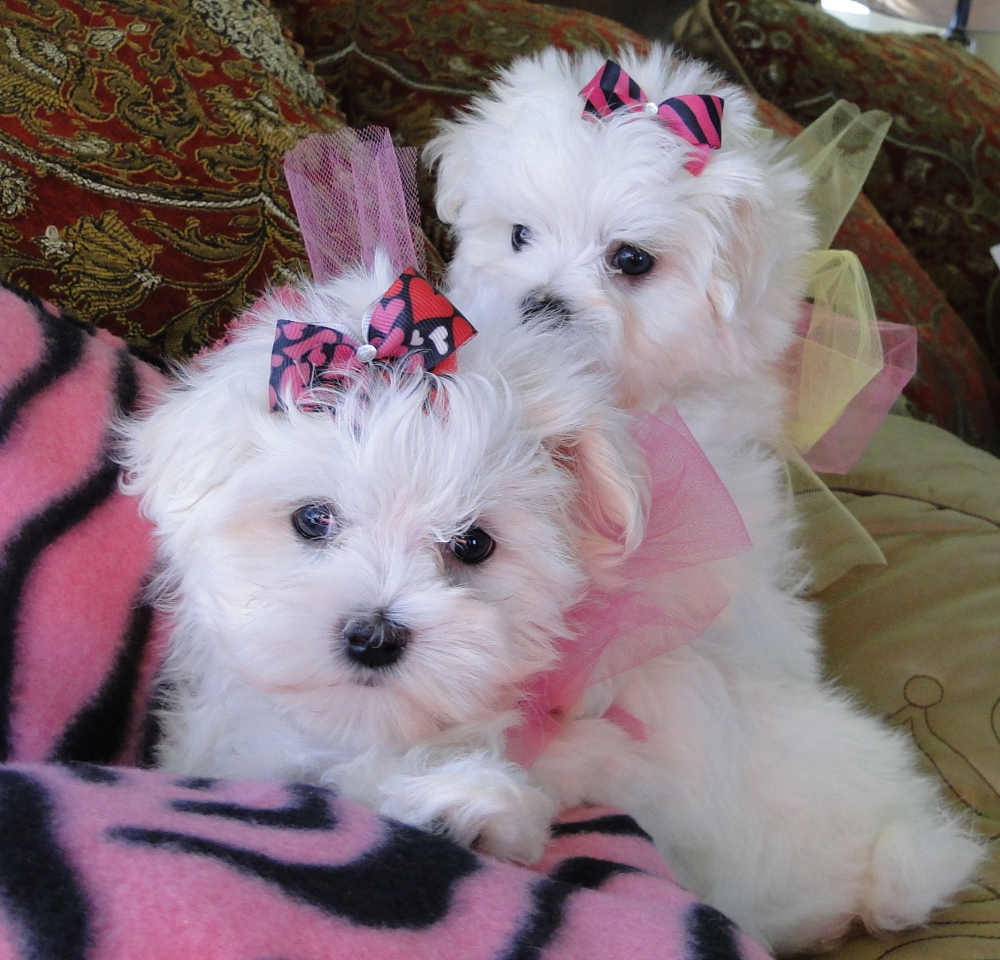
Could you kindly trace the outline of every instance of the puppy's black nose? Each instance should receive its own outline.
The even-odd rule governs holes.
[[[522,323],[536,320],[547,323],[553,326],[561,326],[571,319],[572,315],[568,304],[564,301],[544,290],[536,290],[527,296],[521,303]]]
[[[349,658],[360,665],[373,669],[388,667],[398,661],[410,637],[410,629],[387,618],[380,610],[369,616],[352,618],[345,626],[342,633]]]

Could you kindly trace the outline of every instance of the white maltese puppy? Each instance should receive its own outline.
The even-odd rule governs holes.
[[[162,675],[167,692],[158,764],[183,775],[301,779],[335,784],[349,797],[416,826],[445,828],[454,838],[505,858],[531,862],[539,857],[556,807],[504,753],[504,729],[517,721],[517,686],[555,661],[554,640],[567,635],[563,616],[579,598],[585,580],[580,561],[587,533],[572,516],[582,497],[598,499],[634,537],[641,534],[643,485],[635,478],[622,415],[603,400],[609,386],[567,357],[541,377],[535,347],[542,342],[549,362],[565,338],[516,337],[499,349],[508,379],[484,360],[479,371],[432,378],[409,360],[455,350],[462,318],[428,322],[372,340],[377,316],[394,321],[402,292],[422,283],[423,312],[445,316],[452,307],[419,277],[403,280],[381,259],[372,273],[356,272],[324,286],[274,292],[246,319],[228,344],[194,362],[145,417],[122,425],[124,485],[156,525],[163,567],[156,593],[176,618]],[[406,335],[392,370],[382,365],[383,347]]]
[[[449,296],[471,315],[491,303],[503,314],[543,312],[572,331],[617,378],[617,397],[625,407],[653,407],[673,400],[732,494],[755,545],[750,555],[712,565],[729,589],[730,605],[700,639],[591,691],[584,706],[532,768],[532,777],[566,806],[587,802],[614,804],[632,813],[652,835],[683,883],[778,952],[801,949],[840,936],[856,916],[876,931],[920,925],[973,879],[981,847],[943,800],[937,783],[920,772],[909,739],[871,716],[823,678],[816,610],[800,596],[807,581],[794,543],[795,520],[788,506],[782,457],[786,386],[781,370],[803,294],[803,259],[814,244],[804,176],[759,133],[751,98],[705,68],[658,47],[647,57],[624,51],[618,68],[593,51],[576,60],[554,49],[515,63],[426,147],[425,158],[437,167],[439,215],[453,225],[458,247],[450,271]],[[612,702],[646,724],[647,742],[631,739],[601,715]]]

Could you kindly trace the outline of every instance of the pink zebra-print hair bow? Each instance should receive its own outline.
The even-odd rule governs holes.
[[[692,175],[699,176],[708,162],[711,151],[721,147],[721,126],[724,102],[720,97],[709,95],[686,95],[670,98],[659,104],[650,101],[636,82],[615,61],[607,60],[594,77],[580,92],[585,101],[583,116],[589,119],[598,120],[609,117],[618,110],[654,116],[673,133],[679,136],[693,147],[684,166]]]
[[[361,344],[340,330],[291,320],[278,320],[272,349],[269,391],[271,411],[284,410],[286,397],[295,403],[318,383],[330,385],[373,362],[395,361],[403,358],[415,368],[438,373],[449,373],[457,369],[456,350],[475,335],[476,331],[454,305],[411,266],[402,272],[375,306],[367,325],[366,342]]]

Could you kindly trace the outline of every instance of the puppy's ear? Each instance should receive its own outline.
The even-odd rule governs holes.
[[[466,199],[468,176],[472,161],[471,151],[468,146],[472,131],[468,124],[458,121],[439,121],[438,133],[423,149],[423,161],[436,176],[435,203],[438,217],[446,224],[454,224]]]
[[[738,178],[728,174],[718,182],[716,196],[706,197],[706,219],[712,240],[704,245],[711,257],[706,292],[723,343],[741,363],[755,364],[772,358],[773,351],[783,349],[787,342],[784,327],[793,323],[801,290],[802,261],[812,248],[814,239],[811,217],[803,200],[807,182],[799,170],[789,163],[766,154],[759,158],[760,175]]]
[[[715,226],[718,243],[713,260],[714,266],[707,289],[707,295],[720,328],[731,328],[744,309],[751,306],[767,282],[762,276],[768,252],[762,247],[770,238],[762,205],[758,201],[739,198],[732,202],[723,215],[716,218]]]
[[[630,436],[627,425],[618,418],[605,418],[597,415],[578,425],[566,435],[552,437],[553,454],[559,463],[574,476],[577,486],[577,501],[573,506],[573,519],[578,527],[603,540],[622,541],[626,550],[634,548],[642,539],[648,504],[648,496],[642,459]]]
[[[576,495],[571,508],[574,525],[600,539],[616,541],[623,536],[626,548],[637,546],[642,537],[648,502],[645,461],[631,433],[632,416],[614,405],[615,386],[608,376],[596,368],[588,350],[565,332],[518,324],[491,338],[490,353],[523,402],[528,415],[555,461],[575,478]]]
[[[190,513],[207,493],[224,482],[253,446],[252,422],[266,416],[268,367],[262,360],[259,370],[245,370],[241,378],[236,357],[214,355],[181,373],[177,382],[169,387],[145,414],[118,424],[117,458],[124,471],[121,487],[129,495],[141,495],[143,512],[158,524],[170,524]],[[254,375],[260,382],[259,399],[251,395],[248,382]],[[222,354],[234,350],[245,359],[248,355],[245,344],[223,348]]]

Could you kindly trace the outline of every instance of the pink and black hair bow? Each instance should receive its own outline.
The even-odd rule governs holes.
[[[295,403],[315,386],[332,385],[373,363],[387,363],[404,358],[408,368],[438,373],[454,372],[457,367],[456,350],[477,333],[471,324],[430,282],[411,267],[402,272],[374,307],[368,322],[364,343],[359,343],[340,330],[289,320],[278,320],[271,357],[270,404],[273,411],[283,409],[286,397]]]
[[[580,92],[585,101],[583,114],[587,119],[601,120],[620,110],[632,113],[654,116],[673,133],[679,136],[694,147],[684,167],[696,177],[702,172],[712,151],[721,147],[721,126],[724,104],[720,97],[709,95],[686,95],[670,98],[659,104],[650,101],[636,82],[616,62],[608,60],[595,76]]]

